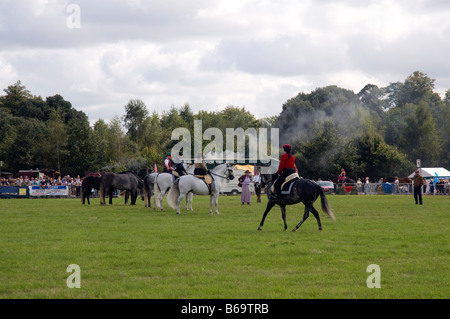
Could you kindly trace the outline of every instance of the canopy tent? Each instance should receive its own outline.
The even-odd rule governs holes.
[[[254,165],[236,165],[235,168],[239,170],[243,170],[244,171],[249,170],[253,176],[255,174],[254,171]]]
[[[438,168],[420,168],[422,177],[427,178],[433,178],[450,179],[450,171],[442,167]],[[408,177],[413,178],[415,174],[414,172]]]

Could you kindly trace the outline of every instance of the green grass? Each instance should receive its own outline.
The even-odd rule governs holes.
[[[209,215],[209,198],[196,196],[194,200],[194,211],[177,216],[172,209],[162,212],[145,209],[140,201],[136,207],[124,206],[122,200],[116,200],[113,206],[101,207],[94,198],[91,206],[82,206],[79,200],[0,200],[0,298],[450,298],[449,237],[450,197],[424,197],[424,206],[414,206],[412,196],[328,196],[329,201],[338,221],[333,222],[321,213],[324,232],[318,232],[317,224],[312,215],[297,233],[284,232],[279,208],[275,207],[268,217],[262,233],[257,230],[266,203],[241,206],[238,197],[221,197],[219,201],[221,215]],[[381,289],[367,289],[367,267],[370,263],[381,266]],[[81,289],[68,289],[66,267],[71,264],[78,264],[81,268]],[[301,220],[304,205],[288,207],[287,219],[290,230]]]

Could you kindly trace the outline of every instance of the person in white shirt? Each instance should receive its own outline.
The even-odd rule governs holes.
[[[395,193],[399,193],[399,178],[397,177],[395,177],[394,186],[394,191]]]
[[[255,192],[257,196],[257,202],[261,202],[261,178],[260,171],[261,170],[257,169],[253,178],[253,183],[255,188]]]

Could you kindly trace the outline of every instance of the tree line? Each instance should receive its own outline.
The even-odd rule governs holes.
[[[414,168],[415,160],[420,158],[424,166],[439,166],[450,167],[450,89],[442,99],[434,90],[434,79],[421,72],[415,72],[403,82],[396,82],[382,88],[368,84],[358,93],[335,86],[319,88],[309,93],[300,93],[284,103],[280,114],[269,118],[258,119],[243,107],[229,106],[219,111],[201,111],[194,113],[188,103],[179,107],[172,106],[168,111],[150,113],[144,102],[138,99],[131,99],[124,107],[124,116],[116,116],[110,121],[99,119],[91,126],[86,114],[73,108],[71,103],[59,95],[44,98],[31,94],[20,81],[4,89],[4,95],[0,97],[0,158],[5,164],[4,169],[17,174],[20,169],[53,168],[65,175],[83,175],[87,172],[103,169],[113,171],[152,169],[155,163],[159,165],[176,142],[171,140],[173,128],[186,127],[193,133],[194,120],[202,120],[204,130],[213,126],[225,132],[225,128],[263,128],[278,127],[280,131],[280,144],[289,143],[293,145],[297,164],[303,177],[327,179],[344,167],[350,176],[377,178],[391,175],[406,176]]]

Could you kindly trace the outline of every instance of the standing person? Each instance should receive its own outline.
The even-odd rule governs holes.
[[[197,160],[195,161],[194,168],[194,175],[197,176],[203,176],[207,175],[208,171],[208,169],[205,160],[203,159],[203,155],[199,154],[198,156],[197,154]]]
[[[426,179],[424,179],[423,184],[424,182],[423,187],[423,194],[426,194],[427,192],[427,187],[428,183]]]
[[[358,193],[361,192],[362,192],[362,183],[361,178],[358,178],[357,181],[357,187]]]
[[[174,161],[174,175],[177,177],[175,178],[180,177],[188,174],[183,164],[184,164],[181,158],[182,158],[183,154],[182,152],[179,152],[179,154]]]
[[[77,197],[81,197],[81,187],[82,183],[80,175],[77,175],[76,182],[75,180],[76,190],[76,195]]]
[[[253,183],[255,188],[255,192],[257,197],[257,202],[260,203],[261,201],[261,178],[260,171],[261,170],[257,169],[253,178]]]
[[[346,173],[344,168],[342,168],[341,171],[340,175],[338,177],[338,182],[341,183],[345,183],[346,177]]]
[[[419,170],[416,170],[415,173],[413,180],[414,180],[414,197],[416,204],[416,205],[420,203],[421,206],[423,204],[422,199],[422,195],[423,177],[419,174]]]
[[[366,177],[365,180],[364,191],[366,195],[369,195],[370,189],[370,182],[369,177]]]
[[[399,178],[397,177],[395,177],[394,185],[394,189],[395,193],[399,193]]]
[[[166,173],[172,174],[172,170],[171,163],[172,157],[171,153],[168,153],[163,163],[163,172]]]
[[[298,171],[295,164],[295,159],[293,155],[292,154],[292,148],[289,144],[285,144],[283,147],[285,154],[282,155],[280,159],[279,167],[278,172],[279,176],[277,180],[275,181],[274,185],[275,191],[275,195],[277,195],[281,193],[281,187],[288,176],[297,172],[299,172]]]
[[[430,195],[434,195],[434,181],[431,179],[429,183],[429,189]]]
[[[241,201],[241,202],[243,206],[246,202],[249,206],[250,205],[251,201],[250,183],[252,182],[251,173],[249,170],[245,171],[245,175],[243,175],[239,178],[239,182],[240,182],[242,186]]]

